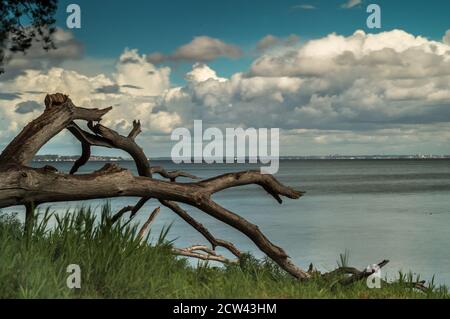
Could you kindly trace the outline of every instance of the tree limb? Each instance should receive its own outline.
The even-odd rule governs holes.
[[[184,210],[178,205],[174,202],[165,200],[159,200],[163,205],[169,208],[205,237],[210,243],[212,245],[212,249],[215,250],[215,248],[219,246],[227,249],[237,257],[239,258],[241,256],[241,252],[230,242],[223,240],[215,238],[204,225],[198,222],[193,218]]]
[[[57,172],[51,172],[25,167],[19,167],[5,171],[0,171],[0,207],[25,204],[30,201],[38,203],[81,200],[127,196],[136,197],[153,197],[158,199],[181,202],[195,207],[239,230],[251,239],[258,247],[287,271],[296,277],[301,278],[310,277],[306,272],[292,264],[283,249],[272,244],[260,231],[258,227],[214,202],[210,197],[213,185],[220,185],[221,189],[236,186],[244,180],[247,185],[253,180],[271,192],[297,199],[302,193],[277,183],[271,179],[250,171],[236,174],[241,178],[236,182],[230,181],[229,175],[223,175],[209,182],[188,183],[168,182],[145,177],[135,177],[129,171],[112,164],[107,164],[102,169],[91,174],[79,175],[70,175]]]
[[[157,199],[177,213],[207,238],[213,246],[224,246],[236,255],[241,254],[235,247],[224,241],[217,240],[201,225],[180,209],[175,201],[193,206],[240,231],[248,237],[264,252],[294,277],[302,279],[310,277],[309,273],[304,271],[293,264],[284,250],[270,242],[257,226],[236,214],[219,205],[211,199],[212,195],[222,190],[243,185],[258,184],[281,204],[283,196],[294,199],[299,198],[303,193],[281,184],[272,176],[262,174],[256,171],[249,171],[227,174],[197,182],[185,183],[175,182],[176,177],[196,177],[180,171],[168,172],[159,167],[152,168],[142,149],[136,144],[135,139],[141,130],[139,121],[134,121],[132,130],[126,137],[98,123],[111,108],[101,109],[88,109],[75,106],[67,95],[58,93],[46,96],[45,101],[46,108],[43,114],[24,128],[20,134],[9,144],[0,156],[0,208],[15,205],[26,205],[31,202],[36,204],[63,201],[72,201],[129,196],[142,198],[133,208],[126,207],[114,217],[119,218],[127,211],[132,211],[132,216],[150,198]],[[71,174],[65,174],[52,170],[31,168],[26,166],[41,147],[62,130],[67,128],[82,144],[82,154],[71,170]],[[89,160],[90,147],[95,145],[119,149],[125,151],[134,159],[140,177],[133,176],[130,172],[115,165],[107,164],[101,169],[90,174],[72,175]],[[75,124],[74,120],[85,120],[92,133],[87,132]],[[171,182],[153,179],[151,173],[157,173],[164,177],[169,178]]]
[[[172,252],[177,255],[205,260],[210,261],[215,261],[227,264],[236,264],[239,262],[236,260],[231,260],[221,255],[218,255],[214,253],[216,252],[210,250],[208,251],[207,247],[197,246],[192,247],[183,249],[177,248],[172,248]],[[205,253],[199,253],[195,251],[197,250],[202,250],[207,252]]]
[[[138,237],[142,239],[144,238],[145,233],[160,211],[160,207],[156,207],[158,208],[155,208],[141,228],[138,234]]]
[[[102,116],[111,110],[111,107],[103,109],[87,109],[76,107],[66,95],[59,94],[47,95],[45,100],[46,108],[43,114],[28,124],[4,150],[0,156],[0,165],[6,165],[10,164],[19,165],[26,165],[30,162],[41,147],[57,134],[69,125],[73,120],[79,119],[91,121],[97,121],[101,120]]]
[[[343,286],[347,286],[356,282],[367,278],[376,272],[376,269],[365,269],[361,271],[355,268],[351,267],[340,267],[328,273],[322,274],[322,277],[326,279],[335,277],[336,276],[350,274],[351,276],[340,279],[337,283]],[[382,268],[389,263],[389,260],[384,260],[377,264],[378,269]]]

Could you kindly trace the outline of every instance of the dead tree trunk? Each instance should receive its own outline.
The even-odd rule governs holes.
[[[194,207],[240,231],[253,241],[261,250],[287,272],[298,279],[306,279],[312,276],[312,272],[303,270],[292,263],[288,255],[282,248],[275,245],[262,233],[258,227],[240,216],[216,203],[210,196],[225,189],[250,184],[257,184],[282,204],[282,196],[296,200],[304,193],[281,184],[272,175],[264,175],[257,171],[248,171],[226,174],[205,180],[186,183],[176,182],[176,178],[181,176],[196,179],[193,175],[180,171],[168,172],[160,167],[151,167],[149,161],[140,147],[134,141],[141,130],[139,121],[134,121],[132,130],[126,137],[98,123],[111,108],[99,109],[89,109],[75,106],[67,95],[58,93],[46,96],[44,113],[26,126],[22,131],[4,150],[0,156],[0,208],[16,205],[25,205],[27,213],[26,229],[32,226],[34,208],[43,203],[63,201],[75,201],[126,196],[141,198],[135,206],[125,207],[114,216],[113,221],[118,220],[125,212],[131,212],[132,217],[150,199],[156,199],[163,205],[169,208],[203,235],[213,245],[211,250],[201,245],[175,251],[179,254],[209,260],[227,260],[213,252],[217,246],[223,247],[239,258],[241,252],[231,243],[221,239],[217,239],[201,224],[194,219],[177,204],[182,203]],[[69,130],[82,144],[82,154],[74,164],[69,174],[62,173],[51,167],[33,168],[27,166],[41,147],[64,129]],[[131,172],[116,165],[108,164],[99,170],[88,174],[73,175],[89,160],[91,146],[99,146],[123,150],[132,156],[140,176],[133,176]],[[90,132],[82,129],[74,121],[85,120]],[[153,179],[152,174],[159,174],[169,181]],[[208,253],[205,255],[195,252],[199,250]]]
[[[214,202],[210,197],[215,193],[228,188],[251,184],[258,184],[281,203],[281,196],[295,199],[300,197],[302,193],[279,183],[273,176],[263,175],[256,171],[249,171],[227,174],[206,180],[188,183],[179,183],[174,180],[180,176],[194,178],[196,177],[180,171],[166,172],[162,167],[151,167],[149,162],[143,151],[135,142],[135,137],[140,133],[140,123],[136,120],[128,136],[123,136],[99,123],[102,118],[112,108],[100,109],[88,109],[75,106],[67,95],[58,93],[46,96],[44,113],[25,127],[22,131],[4,150],[0,157],[0,208],[16,205],[25,205],[29,216],[28,220],[32,220],[31,202],[35,206],[47,202],[70,201],[128,196],[141,198],[137,205],[122,211],[131,211],[133,215],[148,200],[152,198],[156,199],[179,215],[208,239],[213,246],[223,246],[237,256],[241,253],[230,243],[213,237],[206,228],[196,221],[178,206],[177,202],[187,204],[203,211],[209,215],[237,229],[246,235],[264,252],[284,269],[297,278],[308,278],[309,274],[293,264],[284,250],[274,244],[261,232],[257,226]],[[82,155],[74,164],[70,174],[61,173],[50,167],[34,168],[27,166],[41,147],[64,129],[68,129],[82,144]],[[133,176],[131,172],[114,165],[108,164],[98,171],[88,174],[74,175],[78,169],[89,160],[91,146],[100,146],[119,149],[127,152],[134,159],[140,176]],[[83,130],[73,121],[82,120],[86,121],[91,132]],[[170,181],[153,179],[151,174],[159,174]]]

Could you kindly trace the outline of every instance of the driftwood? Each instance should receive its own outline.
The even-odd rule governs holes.
[[[26,209],[26,228],[31,227],[35,207],[43,203],[63,201],[75,201],[126,196],[140,198],[136,205],[125,207],[113,216],[113,223],[129,211],[132,218],[148,200],[155,200],[171,210],[204,236],[211,245],[211,248],[200,245],[182,249],[174,248],[174,253],[185,256],[231,263],[237,262],[218,255],[214,249],[220,246],[231,252],[238,260],[242,253],[230,242],[216,238],[200,223],[191,217],[178,203],[182,203],[194,207],[240,231],[253,241],[257,247],[288,273],[298,279],[305,280],[313,276],[313,272],[303,270],[295,265],[284,250],[271,242],[260,230],[257,226],[215,202],[210,196],[225,189],[250,184],[257,184],[281,204],[283,197],[297,199],[305,193],[279,183],[273,176],[262,174],[258,171],[246,171],[226,174],[204,180],[198,180],[196,176],[180,171],[168,172],[161,167],[151,167],[150,163],[142,149],[134,140],[141,131],[140,121],[134,121],[132,129],[128,135],[124,136],[100,124],[102,117],[111,110],[111,106],[104,109],[89,109],[76,106],[67,95],[58,93],[46,96],[44,113],[28,124],[4,150],[0,156],[0,208],[16,205],[24,205]],[[50,166],[35,168],[28,166],[41,147],[65,128],[81,142],[82,154],[74,164],[69,174],[62,173]],[[74,174],[89,160],[92,145],[123,150],[132,157],[136,165],[139,176],[134,176],[131,172],[116,165],[107,164],[99,170],[88,174]],[[371,274],[358,271],[353,271],[343,284],[347,284],[365,278]],[[158,207],[140,231],[142,236],[159,211]],[[89,131],[82,129],[74,120],[86,121]],[[179,177],[189,178],[196,181],[182,183],[175,181]],[[154,179],[153,174],[158,174],[167,180]],[[347,269],[339,269],[334,272],[344,272]],[[322,276],[332,276],[331,272]]]
[[[150,215],[149,217],[143,225],[138,233],[138,237],[141,239],[143,239],[146,232],[148,228],[153,222],[160,211],[160,207],[156,207]]]

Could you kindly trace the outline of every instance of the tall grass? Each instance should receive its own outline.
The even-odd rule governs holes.
[[[405,287],[404,283],[414,279],[401,274],[399,283],[376,289],[368,289],[364,282],[348,287],[331,287],[330,282],[317,277],[306,283],[301,283],[293,279],[271,261],[267,260],[258,260],[250,255],[245,255],[239,265],[216,267],[202,261],[195,268],[183,258],[175,257],[171,252],[172,243],[166,240],[168,227],[160,233],[157,241],[150,245],[148,239],[142,241],[137,235],[138,231],[137,226],[121,222],[112,225],[110,207],[106,205],[98,216],[89,208],[81,208],[75,212],[59,216],[46,211],[36,218],[32,232],[24,235],[23,226],[14,215],[0,215],[0,298],[446,298],[448,293],[445,287],[435,287],[433,283],[428,292],[424,293]],[[69,289],[65,283],[69,275],[66,271],[69,264],[78,264],[81,270],[81,289]],[[346,263],[346,258],[342,255],[340,263]],[[50,228],[50,221],[55,221]]]

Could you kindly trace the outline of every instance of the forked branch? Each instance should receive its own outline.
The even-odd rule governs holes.
[[[232,243],[214,237],[205,227],[190,216],[178,203],[192,206],[238,230],[250,239],[283,269],[296,278],[306,279],[311,277],[311,273],[296,266],[282,248],[273,244],[261,231],[257,226],[235,213],[221,206],[212,199],[212,195],[225,189],[253,184],[259,185],[281,204],[283,197],[294,199],[301,197],[304,193],[281,184],[275,177],[255,171],[246,171],[221,175],[204,180],[181,183],[176,180],[180,177],[198,179],[195,175],[180,171],[167,172],[163,167],[151,167],[150,162],[141,147],[135,141],[141,130],[140,121],[134,121],[131,131],[125,136],[101,124],[102,117],[112,108],[92,109],[75,106],[67,95],[58,93],[49,95],[45,99],[45,112],[25,127],[22,131],[5,149],[0,156],[0,208],[16,205],[25,205],[30,215],[30,207],[49,202],[74,201],[128,196],[140,198],[136,205],[125,207],[114,215],[112,222],[116,221],[129,211],[132,218],[150,198],[154,198],[174,212],[206,238],[212,247],[200,246],[174,250],[179,255],[224,262],[234,262],[216,253],[216,247],[223,247],[239,258],[242,254]],[[74,164],[69,174],[46,168],[32,168],[27,166],[42,146],[64,129],[69,130],[74,137],[80,141],[82,148],[82,155]],[[89,161],[92,145],[122,150],[128,153],[134,160],[139,176],[134,176],[131,172],[116,165],[107,164],[100,170],[86,174],[76,174],[80,168]],[[154,211],[143,227],[140,232],[142,236],[160,209]],[[83,129],[74,122],[79,119],[86,122],[88,130]],[[353,280],[367,276],[364,272],[355,272]],[[152,174],[158,174],[170,181],[154,179]]]

